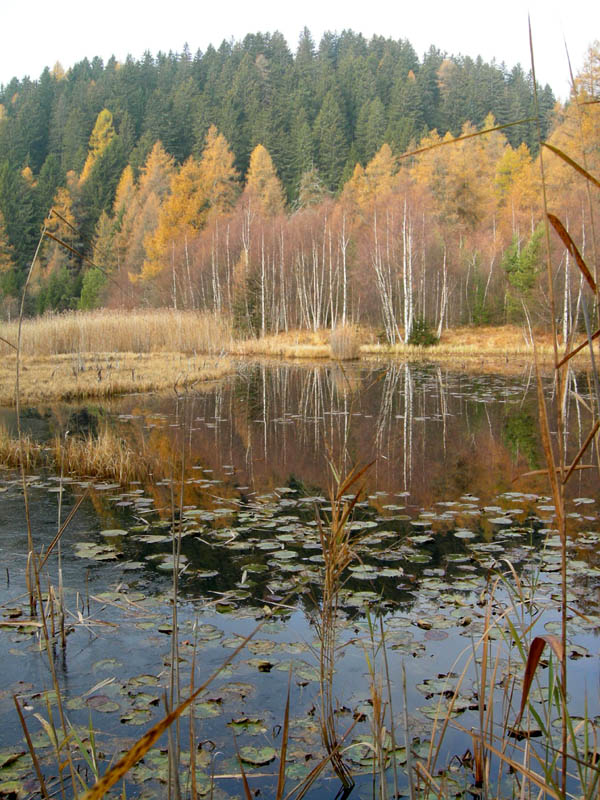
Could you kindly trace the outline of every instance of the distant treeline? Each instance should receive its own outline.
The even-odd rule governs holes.
[[[597,175],[600,103],[600,47],[594,45],[566,106],[555,105],[550,88],[538,89],[537,111],[529,75],[477,60],[449,57],[432,48],[420,62],[409,42],[375,38],[368,42],[358,34],[325,35],[317,50],[306,30],[293,56],[281,35],[257,35],[192,56],[189,52],[105,64],[84,61],[65,73],[58,65],[35,82],[14,80],[0,91],[0,314],[12,318],[44,219],[47,231],[27,297],[28,314],[77,308],[163,306],[226,314],[239,330],[254,336],[294,328],[332,327],[350,322],[368,323],[392,344],[429,325],[439,335],[447,325],[518,321],[524,318],[524,300],[535,323],[547,324],[551,311],[545,286],[542,190],[537,155],[540,135]],[[585,255],[598,246],[593,218],[597,194],[588,195],[583,177],[554,154],[545,164],[547,206],[563,220]],[[561,303],[554,309],[565,336],[581,322],[586,297],[578,270],[556,240],[553,246],[553,281]]]

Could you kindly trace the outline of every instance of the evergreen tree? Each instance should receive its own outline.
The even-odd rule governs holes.
[[[326,96],[320,111],[315,121],[314,132],[315,147],[317,156],[317,166],[329,190],[336,191],[339,185],[342,171],[348,154],[348,145],[344,133],[343,119],[334,94],[331,90]]]
[[[14,261],[14,251],[9,241],[2,213],[0,211],[0,293],[3,295],[9,295],[14,294],[16,288],[14,284],[15,274],[14,270],[15,266]]]

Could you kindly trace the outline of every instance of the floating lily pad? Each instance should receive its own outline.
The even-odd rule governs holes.
[[[121,710],[119,704],[107,696],[105,695],[98,694],[90,696],[86,700],[86,705],[96,711],[106,713],[110,713]]]
[[[244,746],[239,749],[239,755],[242,762],[255,766],[264,766],[274,761],[277,756],[277,752],[273,747],[267,746],[260,748],[249,746]]]
[[[268,732],[264,722],[264,721],[259,718],[241,717],[227,723],[227,726],[233,729],[237,733],[246,733],[250,735],[256,735]]]

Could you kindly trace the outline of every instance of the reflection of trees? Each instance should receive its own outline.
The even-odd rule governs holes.
[[[242,492],[270,492],[294,478],[326,495],[331,476],[328,460],[343,468],[376,461],[366,478],[368,492],[411,493],[411,503],[424,506],[468,492],[491,498],[500,490],[508,489],[513,476],[530,468],[537,450],[535,382],[524,388],[519,379],[496,376],[471,377],[454,373],[443,367],[390,363],[386,369],[324,364],[307,366],[273,365],[246,363],[236,378],[196,394],[176,397],[125,398],[119,402],[119,410],[134,417],[120,423],[120,431],[134,450],[160,462],[165,476],[178,480],[183,467],[185,473],[184,502],[211,507],[215,497],[240,498],[239,486],[250,487]],[[577,452],[576,439],[587,426],[582,386],[569,402],[572,451]],[[161,508],[170,505],[170,487],[155,484],[147,487]]]
[[[539,443],[537,436],[537,427],[531,412],[519,409],[507,415],[504,427],[505,440],[514,459],[518,458],[520,454],[524,456],[530,469],[537,469],[539,465],[538,454]]]

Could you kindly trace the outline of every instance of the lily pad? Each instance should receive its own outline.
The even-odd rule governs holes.
[[[260,748],[249,746],[240,747],[239,755],[242,762],[255,766],[264,766],[274,761],[277,756],[277,752],[273,747],[267,746]]]

